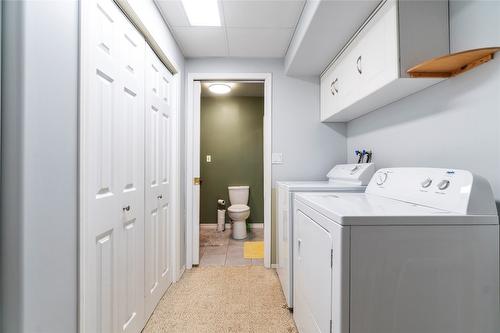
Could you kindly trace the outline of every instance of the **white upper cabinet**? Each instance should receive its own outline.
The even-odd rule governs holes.
[[[358,32],[335,58],[321,76],[321,122],[346,122],[411,94],[443,80],[442,78],[410,78],[405,71],[423,61],[449,52],[448,1],[402,1],[388,0],[382,2]]]

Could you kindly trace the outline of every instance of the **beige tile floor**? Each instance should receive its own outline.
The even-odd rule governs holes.
[[[263,266],[263,259],[245,259],[243,256],[243,245],[245,241],[263,241],[263,229],[251,229],[246,240],[236,240],[231,238],[231,230],[227,229],[223,232],[217,232],[215,228],[207,228],[202,226],[200,229],[200,267],[209,266],[237,266],[254,265]]]

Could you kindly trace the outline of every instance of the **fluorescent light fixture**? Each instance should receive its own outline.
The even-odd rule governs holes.
[[[221,26],[218,4],[218,0],[182,0],[182,3],[190,24],[192,26]]]
[[[230,92],[231,90],[231,86],[227,84],[221,83],[213,83],[215,84],[210,84],[208,88],[210,91],[211,92],[215,94],[226,94]]]

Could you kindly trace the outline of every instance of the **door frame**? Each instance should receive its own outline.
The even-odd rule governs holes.
[[[85,182],[87,181],[86,158],[84,154],[87,131],[87,125],[83,114],[88,102],[86,98],[88,81],[92,79],[89,75],[89,65],[88,61],[92,51],[85,44],[90,33],[89,28],[93,22],[89,22],[87,14],[95,3],[94,1],[82,1],[79,5],[79,85],[78,94],[79,99],[78,112],[78,213],[77,217],[78,237],[78,253],[77,257],[78,273],[77,291],[78,307],[78,328],[80,332],[85,332],[84,322],[85,312],[85,278],[86,274],[85,261],[85,239],[87,231],[86,226],[86,203]],[[144,39],[147,47],[151,47],[162,64],[172,73],[174,85],[172,92],[174,96],[172,114],[172,137],[171,148],[172,153],[170,173],[172,181],[171,206],[170,220],[174,221],[171,234],[170,257],[172,268],[172,283],[176,282],[181,278],[186,265],[181,266],[181,245],[180,232],[181,228],[180,189],[181,182],[180,178],[181,162],[180,140],[181,120],[180,114],[181,110],[181,95],[183,81],[179,67],[170,55],[165,53],[160,49],[153,36],[141,29],[144,25],[134,11],[126,1],[121,1],[127,6],[120,6],[116,0],[112,0],[117,7],[134,26]]]
[[[263,81],[264,85],[264,121],[263,125],[264,157],[264,236],[264,267],[271,268],[271,222],[272,170],[271,158],[272,154],[272,73],[188,73],[187,82],[186,123],[186,268],[190,269],[193,265],[193,258],[195,251],[199,251],[199,248],[195,248],[198,243],[194,241],[194,237],[199,237],[199,233],[194,230],[195,223],[194,214],[194,196],[193,185],[194,160],[195,162],[194,151],[195,143],[193,139],[195,134],[195,128],[194,121],[196,117],[193,102],[194,94],[193,87],[195,81]]]

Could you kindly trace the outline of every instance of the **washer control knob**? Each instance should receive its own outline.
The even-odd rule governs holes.
[[[448,180],[441,180],[443,181],[439,182],[437,186],[439,190],[444,190],[448,188],[450,184],[450,181]]]
[[[380,172],[378,173],[377,174],[376,183],[379,185],[381,185],[385,183],[387,179],[388,175],[386,172]]]
[[[422,188],[428,188],[432,183],[432,179],[428,178],[424,180],[421,184]]]

